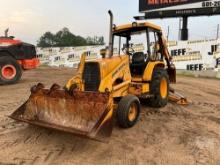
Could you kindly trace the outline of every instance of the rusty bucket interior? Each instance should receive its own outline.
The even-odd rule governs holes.
[[[19,108],[13,113],[10,117],[14,119],[36,125],[54,129],[63,131],[73,133],[77,135],[101,141],[107,141],[111,134],[113,125],[112,120],[113,111],[112,107],[112,102],[109,93],[87,92],[75,91],[70,94],[64,90],[61,90],[58,85],[54,85],[49,89],[45,89],[42,84],[38,84],[38,85],[32,88],[30,98]]]

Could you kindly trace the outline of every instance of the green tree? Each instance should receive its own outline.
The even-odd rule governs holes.
[[[40,38],[37,43],[37,46],[42,47],[51,47],[55,45],[56,45],[56,43],[54,35],[50,32],[46,32],[45,34],[44,32],[44,35],[40,37]]]
[[[43,36],[41,36],[37,43],[37,46],[42,47],[55,47],[53,46],[60,47],[75,46],[79,46],[96,45],[104,45],[104,37],[96,37],[98,36],[84,38],[80,36],[77,36],[70,32],[68,28],[65,27],[59,31],[55,34],[48,32],[44,33]]]

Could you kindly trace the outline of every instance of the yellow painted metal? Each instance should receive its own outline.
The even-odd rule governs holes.
[[[113,88],[113,84],[115,84],[115,81],[119,79],[123,81],[124,82],[131,82],[131,77],[129,65],[129,57],[126,55],[122,55],[124,56],[118,56],[110,58],[99,59],[91,61],[89,62],[92,62],[99,63],[101,75],[101,80],[99,90],[99,92],[105,92],[107,91],[112,92]],[[84,85],[82,79],[83,70],[85,63],[85,56],[83,55],[81,59],[78,71],[76,76],[75,76],[71,79],[70,79],[66,85],[66,89],[68,89],[69,90],[73,84],[76,84],[79,89],[79,90],[84,91]]]
[[[132,24],[127,24],[118,26],[113,29],[113,32],[117,32],[125,30],[127,30],[138,27],[144,27],[149,28],[160,31],[162,30],[161,27],[149,22],[141,22],[133,24],[131,23]]]
[[[145,69],[143,76],[135,76],[131,77],[131,75],[129,65],[130,65],[129,58],[126,54],[122,56],[118,56],[110,58],[104,58],[96,60],[90,61],[92,62],[99,63],[101,75],[101,80],[99,88],[99,92],[111,92],[113,97],[113,98],[126,96],[128,94],[133,94],[139,96],[150,92],[148,80],[150,82],[152,78],[153,72],[155,67],[164,67],[164,63],[161,61],[149,62],[146,68]],[[69,80],[66,86],[67,89],[70,89],[73,84],[76,84],[77,88],[81,91],[84,91],[84,84],[82,79],[83,69],[83,68],[85,64],[85,57],[83,54],[79,67],[78,72],[76,76]],[[118,79],[120,83],[116,83]]]
[[[133,76],[132,78],[132,82],[142,82],[143,81],[143,77],[141,76]]]
[[[111,92],[113,91],[113,87],[117,80],[121,80],[123,82],[131,82],[131,77],[129,65],[129,57],[126,55],[122,55],[124,56],[120,56],[109,58],[103,59],[96,61],[100,63],[101,77],[101,81],[99,89],[100,92],[104,92],[108,91]]]
[[[80,63],[77,71],[77,74],[72,78],[68,81],[65,87],[67,90],[71,90],[70,89],[73,84],[75,84],[79,90],[84,91],[84,85],[82,79],[82,77],[83,73],[86,60],[86,55],[84,52],[81,57]]]
[[[152,79],[153,72],[155,67],[160,67],[164,68],[165,66],[164,62],[160,61],[156,61],[154,62],[149,62],[146,68],[145,69],[143,76],[143,81],[151,81]]]
[[[129,110],[128,117],[129,121],[133,122],[136,118],[138,113],[138,109],[136,104],[134,103],[132,104],[131,105]]]
[[[99,92],[111,92],[114,98],[115,97],[121,97],[127,95],[128,93],[136,95],[140,95],[144,94],[149,93],[149,85],[148,81],[151,81],[153,73],[155,67],[164,67],[164,63],[161,61],[149,62],[144,72],[143,77],[137,76],[135,76],[131,77],[131,75],[129,65],[129,58],[126,54],[122,56],[116,56],[116,57],[100,59],[92,61],[90,62],[94,62],[99,63],[101,75],[101,80],[99,88]],[[82,67],[83,68],[85,64],[85,56],[82,56],[77,75],[68,81],[68,82],[65,88],[70,89],[73,84],[76,84],[79,90],[84,91],[84,84],[82,78],[83,71]],[[122,83],[117,84],[117,80],[120,80]]]
[[[124,86],[118,90],[112,92],[113,98],[122,97],[128,95],[128,90],[129,86],[127,85],[125,86]]]
[[[146,93],[150,91],[150,87],[149,83],[144,83],[142,86],[142,93]]]
[[[132,82],[129,87],[129,94],[132,94],[138,96],[148,93],[149,93],[149,83],[136,83]]]
[[[160,84],[160,94],[162,98],[166,98],[168,93],[168,83],[166,79],[164,78],[162,78]]]
[[[120,89],[124,87],[129,85],[130,83],[130,81],[126,81],[124,82],[119,84],[115,86],[113,86],[113,91],[119,90]]]

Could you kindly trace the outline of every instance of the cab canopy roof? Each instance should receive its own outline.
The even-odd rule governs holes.
[[[149,31],[157,31],[158,31],[158,32],[162,30],[161,27],[156,25],[152,23],[146,22],[142,22],[136,23],[138,22],[132,22],[134,23],[122,25],[113,27],[113,34],[118,35],[122,35],[126,33],[133,33],[143,31],[147,29],[148,27]]]

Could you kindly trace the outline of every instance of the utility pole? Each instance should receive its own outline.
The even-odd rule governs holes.
[[[181,30],[182,18],[179,18],[179,27],[178,31],[179,29],[178,34],[178,40],[181,40]]]
[[[219,23],[217,26],[217,34],[216,39],[220,38],[219,37]]]
[[[181,40],[185,41],[188,40],[188,17],[186,16],[184,17],[183,18],[182,24],[181,35]]]

